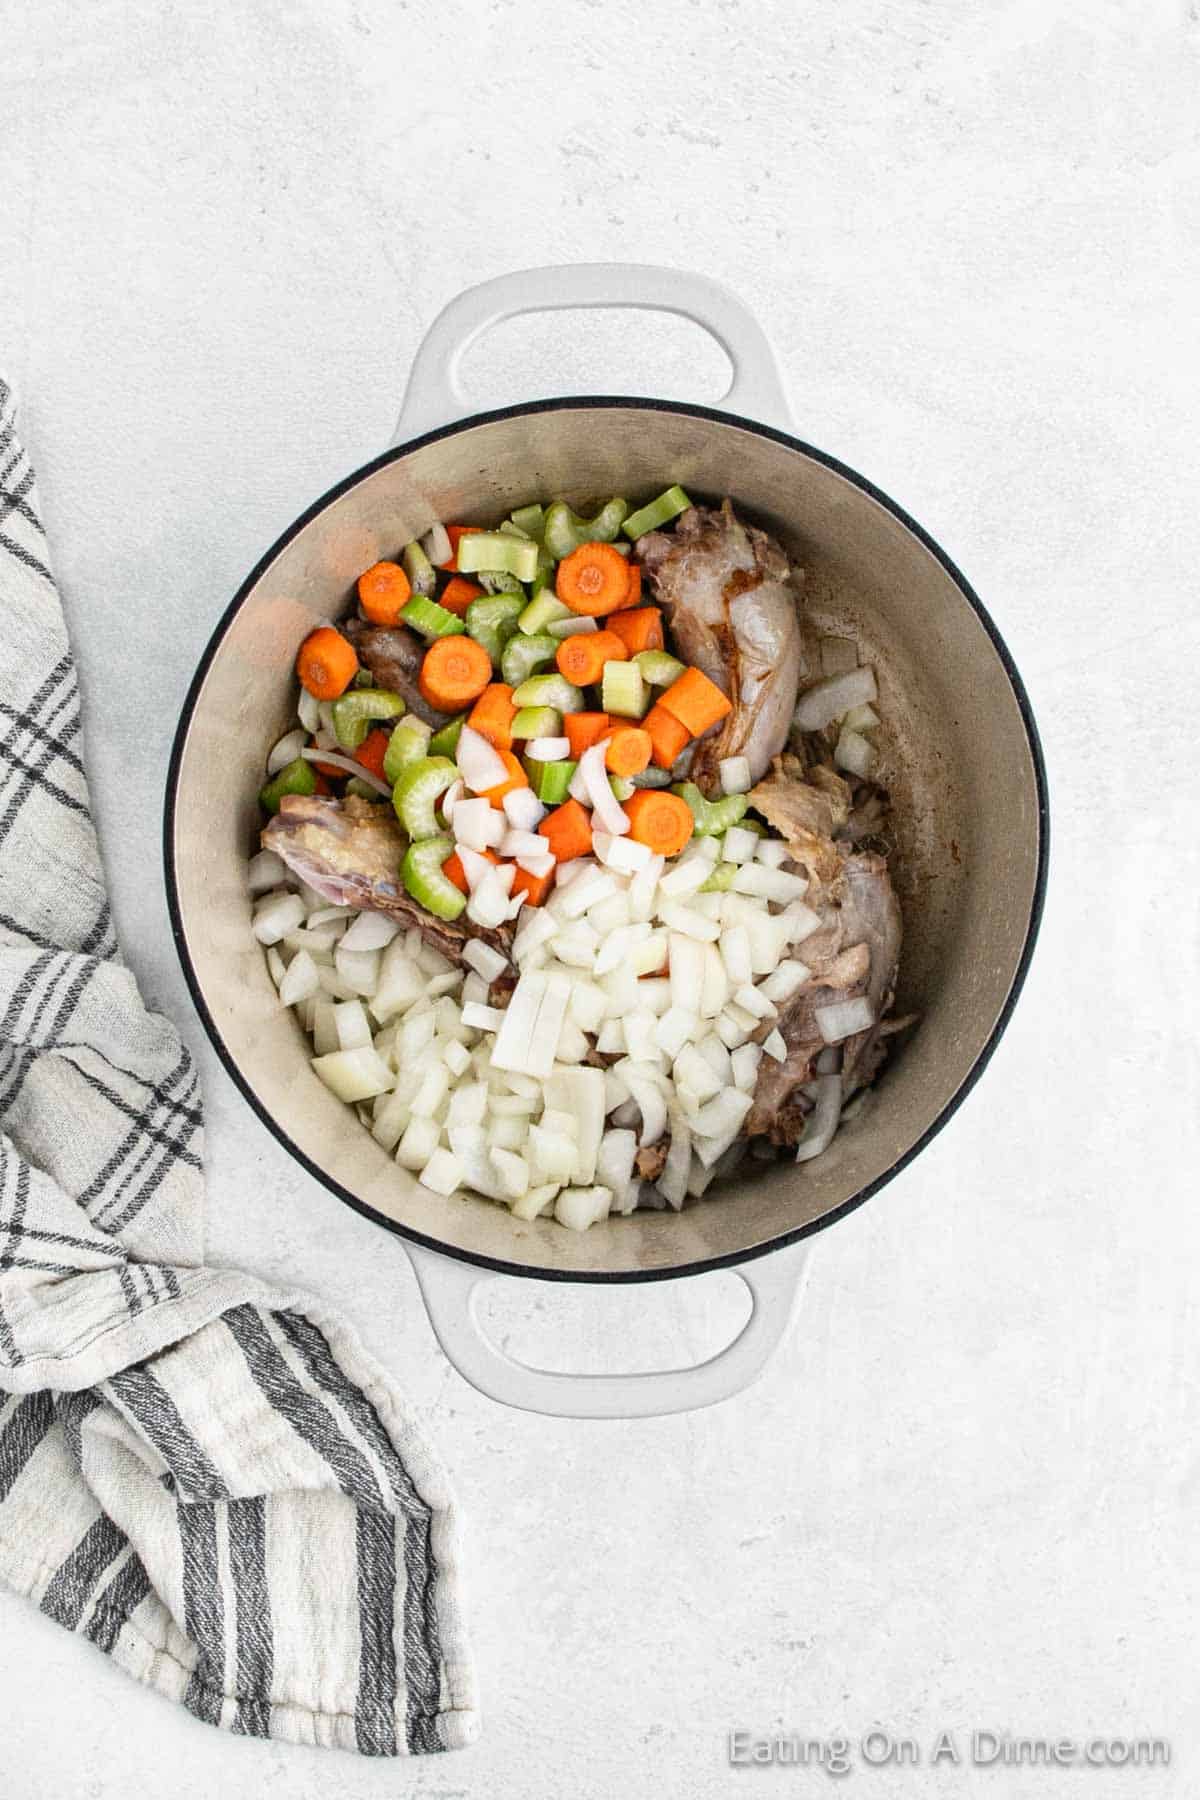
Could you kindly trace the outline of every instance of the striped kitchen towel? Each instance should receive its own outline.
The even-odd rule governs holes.
[[[117,946],[91,817],[82,754],[77,683],[27,460],[15,432],[11,393],[0,380],[0,1580],[204,1721],[238,1733],[394,1756],[460,1747],[477,1735],[473,1674],[461,1621],[456,1516],[443,1472],[406,1417],[390,1382],[345,1325],[305,1295],[272,1293],[251,1276],[203,1264],[201,1100],[189,1057],[172,1025],[146,1009]]]

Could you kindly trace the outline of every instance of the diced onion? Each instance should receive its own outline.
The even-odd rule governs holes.
[[[805,1162],[821,1154],[828,1146],[836,1132],[839,1124],[842,1086],[840,1073],[818,1075],[814,1083],[816,1105],[806,1124],[804,1135],[796,1151],[796,1162]]]
[[[293,957],[284,974],[278,990],[281,1003],[286,1006],[296,1005],[316,995],[320,990],[320,985],[317,965],[306,951],[300,951]]]
[[[307,741],[308,733],[302,729],[297,729],[288,733],[277,742],[269,754],[266,765],[266,772],[270,777],[299,757]]]
[[[718,766],[722,791],[725,795],[748,794],[753,784],[749,760],[743,756],[720,759]]]
[[[869,1029],[874,1024],[874,1011],[869,999],[863,996],[814,1009],[813,1017],[823,1039],[829,1044],[836,1044],[858,1032]]]
[[[794,722],[799,729],[807,731],[821,730],[854,707],[874,702],[877,697],[877,686],[873,668],[865,665],[828,678],[813,685],[801,696],[795,711]]]
[[[533,833],[546,815],[546,809],[529,786],[523,786],[511,791],[502,798],[503,811],[510,825],[516,830]]]
[[[440,521],[433,525],[421,540],[421,547],[429,561],[437,567],[451,560],[453,553],[453,545],[443,525]]]
[[[463,950],[463,961],[490,985],[502,974],[508,965],[505,957],[497,950],[478,939],[473,938],[466,941]]]
[[[468,725],[463,725],[456,749],[456,763],[466,785],[475,794],[482,794],[508,780],[508,771],[498,752],[488,740]]]
[[[341,948],[357,951],[382,950],[396,937],[400,930],[400,924],[381,912],[364,910],[358,913],[340,940]]]
[[[252,896],[265,892],[279,885],[285,880],[287,872],[281,858],[274,851],[260,850],[248,863],[248,886]]]
[[[509,905],[509,891],[502,878],[502,872],[491,865],[486,865],[487,872],[472,890],[467,907],[467,916],[483,929],[494,929],[506,921]],[[510,885],[512,872],[508,871]]]
[[[300,723],[308,734],[315,736],[321,725],[320,703],[317,698],[306,689],[301,687],[297,709]]]
[[[252,922],[253,933],[257,940],[265,946],[273,945],[304,922],[305,914],[304,900],[297,894],[286,893],[274,896],[260,905]]]
[[[392,788],[384,781],[376,776],[361,763],[331,750],[306,748],[300,751],[300,757],[307,761],[316,762],[335,767],[347,774],[356,777],[385,797],[391,798]]]
[[[525,744],[525,755],[531,760],[538,762],[552,762],[565,760],[569,757],[570,741],[565,737],[546,737],[527,740]]]
[[[842,727],[834,753],[834,761],[837,766],[862,779],[868,779],[875,763],[875,752],[871,744],[859,731]]]
[[[601,743],[592,746],[582,754],[577,773],[581,776],[592,811],[594,823],[612,836],[628,834],[631,822],[613,794],[605,765],[605,746]]]

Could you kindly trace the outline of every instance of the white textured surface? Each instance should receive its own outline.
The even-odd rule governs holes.
[[[17,382],[84,679],[94,789],[124,942],[149,991],[180,1018],[205,1069],[213,1256],[321,1287],[406,1381],[469,1506],[486,1736],[471,1752],[401,1770],[225,1739],[151,1698],[54,1626],[0,1597],[1,1787],[7,1800],[415,1795],[523,1800],[824,1792],[825,1776],[727,1770],[722,1733],[733,1725],[914,1732],[994,1726],[1035,1734],[1166,1732],[1176,1758],[1168,1772],[855,1771],[873,1800],[929,1791],[1023,1796],[1193,1794],[1200,1772],[1197,1725],[1196,1058],[1195,593],[1200,20],[1194,0],[937,0],[816,6],[364,0],[74,5],[0,6],[0,358]],[[385,440],[421,327],[468,280],[539,261],[621,257],[704,268],[745,293],[780,349],[802,434],[868,473],[942,539],[987,600],[1027,677],[1044,730],[1055,804],[1055,882],[1027,995],[985,1081],[944,1134],[885,1195],[820,1240],[801,1326],[757,1391],[708,1415],[609,1429],[508,1416],[464,1388],[435,1351],[403,1253],[305,1179],[257,1125],[205,1049],[170,944],[156,850],[164,761],[186,680],[220,608],[250,562],[307,501]],[[721,358],[669,329],[556,320],[500,333],[470,364],[481,402],[584,387],[715,397]],[[675,1291],[517,1294],[497,1303],[518,1347],[594,1368],[641,1347],[668,1359],[715,1343],[739,1315],[731,1276]]]

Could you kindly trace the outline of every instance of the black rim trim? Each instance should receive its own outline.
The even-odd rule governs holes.
[[[223,613],[203,653],[182,707],[169,761],[163,823],[164,874],[172,934],[194,1006],[229,1077],[268,1131],[315,1180],[365,1219],[431,1251],[515,1278],[608,1285],[670,1280],[731,1267],[754,1260],[824,1231],[863,1205],[905,1169],[947,1124],[978,1082],[1008,1024],[1026,979],[1041,923],[1048,875],[1049,839],[1048,783],[1040,738],[1025,686],[1002,636],[979,597],[946,552],[900,505],[847,464],[786,432],[718,409],[687,403],[623,396],[578,396],[527,403],[480,413],[421,435],[381,454],[342,479],[303,512],[258,561]],[[188,950],[179,907],[174,846],[179,771],[195,705],[213,659],[239,608],[267,568],[309,522],[367,476],[421,447],[492,422],[558,410],[613,408],[668,412],[741,428],[804,454],[844,478],[890,512],[930,552],[954,582],[979,619],[1005,670],[1024,725],[1037,787],[1038,858],[1036,877],[1022,952],[1011,985],[992,1030],[963,1081],[921,1137],[870,1184],[821,1218],[748,1248],[672,1267],[629,1271],[577,1271],[555,1270],[485,1256],[425,1235],[376,1211],[321,1170],[270,1116],[229,1052],[204,998]]]

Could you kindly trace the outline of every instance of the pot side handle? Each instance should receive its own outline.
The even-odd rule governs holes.
[[[743,1329],[731,1343],[700,1365],[662,1371],[605,1375],[550,1371],[527,1366],[497,1346],[486,1334],[478,1318],[478,1297],[484,1284],[499,1277],[491,1271],[444,1256],[408,1241],[404,1246],[412,1262],[435,1335],[450,1363],[471,1386],[502,1405],[539,1414],[581,1419],[626,1419],[655,1417],[702,1408],[736,1395],[756,1380],[782,1342],[803,1291],[808,1267],[808,1245],[794,1246],[733,1269],[749,1290],[753,1310]]]
[[[592,308],[628,308],[669,313],[690,319],[709,333],[727,353],[733,368],[732,383],[720,402],[722,409],[790,430],[792,420],[774,351],[759,322],[732,292],[708,276],[654,265],[603,263],[537,268],[509,273],[467,289],[450,302],[436,318],[416,351],[391,447],[467,416],[474,408],[463,398],[458,379],[463,354],[485,331],[511,318],[536,312]]]

